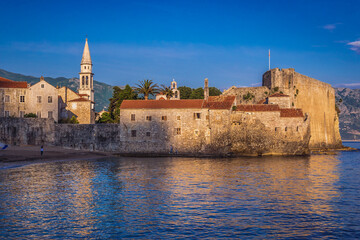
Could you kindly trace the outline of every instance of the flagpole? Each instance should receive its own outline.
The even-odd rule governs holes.
[[[271,69],[270,66],[270,48],[269,51],[269,71]]]

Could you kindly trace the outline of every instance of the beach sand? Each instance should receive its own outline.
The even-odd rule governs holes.
[[[87,159],[102,158],[107,157],[113,155],[111,153],[101,152],[96,152],[80,150],[69,149],[60,147],[52,146],[44,146],[44,152],[42,157],[40,151],[40,146],[31,146],[27,145],[25,146],[10,146],[6,149],[0,151],[0,163],[20,162],[25,161],[29,162],[34,161],[62,160],[66,160],[71,159],[71,160],[82,159]]]

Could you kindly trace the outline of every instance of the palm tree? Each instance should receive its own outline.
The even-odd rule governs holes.
[[[144,95],[145,100],[148,100],[148,96],[151,94],[155,94],[158,93],[158,85],[156,84],[151,80],[145,79],[147,80],[139,81],[140,83],[135,86],[134,89],[137,93],[141,94],[145,94]]]
[[[161,90],[159,91],[163,92],[161,93],[167,96],[165,97],[169,100],[173,95],[174,94],[171,88],[167,86],[163,85],[161,85]]]

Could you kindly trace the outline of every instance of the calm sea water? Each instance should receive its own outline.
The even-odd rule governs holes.
[[[99,160],[63,161],[32,164],[9,168],[0,168],[0,239],[71,239],[75,238],[102,239],[136,238],[145,239],[209,238],[272,239],[360,239],[360,152],[344,152],[337,155],[316,155],[308,157],[277,157],[218,159],[172,158],[118,158]],[[351,145],[360,148],[360,144],[356,143]]]

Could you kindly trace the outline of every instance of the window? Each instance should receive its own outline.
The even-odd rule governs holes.
[[[178,91],[175,91],[175,98],[178,98]]]
[[[151,116],[146,116],[146,120],[149,121],[151,121]]]
[[[175,88],[175,83],[173,83],[173,88]]]
[[[82,85],[85,85],[84,78],[84,76],[82,76]]]
[[[9,115],[9,111],[5,111],[4,114],[5,117],[9,117],[10,113]]]
[[[131,121],[135,121],[135,114],[131,114]]]
[[[296,131],[299,131],[299,127],[297,125]]]
[[[287,129],[289,128],[285,127],[285,131],[289,130]]]
[[[179,116],[177,116],[177,120],[181,120],[181,117]]]
[[[136,137],[136,130],[131,130],[131,137]]]
[[[279,128],[277,127],[275,127],[275,132],[278,132],[279,130]]]
[[[149,137],[151,136],[151,133],[150,132],[146,132],[146,136]]]
[[[48,96],[48,103],[52,103],[52,96]]]
[[[24,111],[20,111],[19,115],[21,119],[22,118],[23,118],[25,114],[25,112]]]
[[[41,96],[37,96],[37,103],[41,103],[41,99],[42,101],[41,97],[42,98]]]
[[[41,84],[41,88],[44,88],[44,84]]]
[[[10,95],[5,95],[5,102],[10,102]]]
[[[194,119],[200,119],[201,117],[201,113],[194,113]]]
[[[41,111],[37,112],[37,117],[40,118],[41,118],[41,112],[39,112]]]
[[[162,121],[167,121],[167,116],[162,116],[161,120],[162,118]]]
[[[52,111],[48,111],[48,118],[51,119],[53,118],[53,112]]]
[[[88,86],[88,76],[86,76],[86,86]]]
[[[175,128],[175,134],[177,135],[181,135],[181,128]]]
[[[20,96],[20,102],[25,102],[25,96]]]

